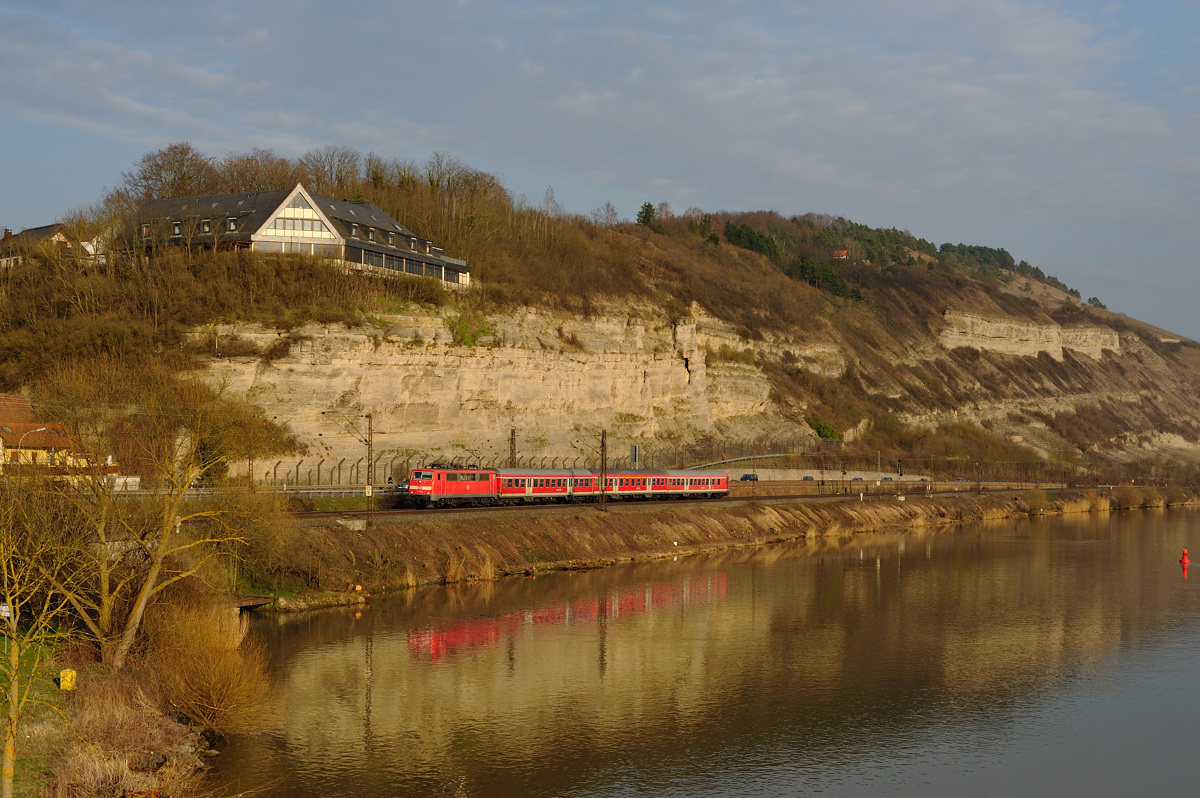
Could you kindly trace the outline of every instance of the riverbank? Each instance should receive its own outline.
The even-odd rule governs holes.
[[[1199,503],[1197,495],[1177,489],[1144,492],[1079,490],[978,493],[869,497],[852,496],[802,500],[778,498],[738,499],[665,505],[610,504],[606,512],[593,505],[539,507],[516,511],[431,512],[427,514],[380,517],[363,529],[350,529],[332,520],[306,522],[301,545],[292,553],[294,573],[319,589],[277,601],[275,609],[285,610],[361,602],[363,593],[378,593],[425,584],[467,582],[542,571],[598,568],[614,563],[765,544],[889,530],[924,530],[1031,515],[1106,512],[1137,506],[1161,507]]]

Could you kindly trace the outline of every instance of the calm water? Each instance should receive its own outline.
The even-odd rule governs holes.
[[[1195,732],[1200,726],[1200,565],[1188,585],[1176,560],[1189,542],[1200,551],[1197,512],[1175,511],[986,525],[945,533],[867,537],[456,588],[423,590],[377,602],[362,612],[330,612],[258,620],[256,630],[268,641],[282,698],[278,730],[233,741],[220,759],[219,781],[277,796],[498,795],[526,796],[1039,795],[1191,794],[1200,780]]]

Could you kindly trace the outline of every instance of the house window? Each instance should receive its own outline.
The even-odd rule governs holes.
[[[390,232],[388,234],[388,242],[389,246],[395,246],[395,234]]]
[[[141,225],[141,236],[144,238],[148,238],[150,233],[150,226],[147,222]]]
[[[236,217],[229,217],[227,221],[227,230],[231,232],[237,231],[238,225],[238,221]]]
[[[374,228],[367,228],[367,237],[368,241],[374,241]]]
[[[176,221],[172,223],[172,236],[181,236],[181,229],[182,225],[180,221]]]
[[[351,224],[351,236],[357,238],[358,236],[358,224]]]
[[[211,232],[211,220],[205,219],[201,221],[200,228],[202,233],[207,234]]]

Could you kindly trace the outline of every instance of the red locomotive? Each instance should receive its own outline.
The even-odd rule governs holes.
[[[582,469],[498,469],[439,467],[435,466],[412,470],[408,490],[411,500],[419,506],[437,506],[597,501],[603,492],[608,500],[666,498],[718,498],[728,494],[728,474],[712,470],[675,470],[665,471],[627,470],[608,472],[603,486],[599,471]]]

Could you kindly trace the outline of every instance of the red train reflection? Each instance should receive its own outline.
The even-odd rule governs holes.
[[[569,603],[556,604],[498,617],[455,622],[431,628],[411,630],[408,635],[408,649],[414,658],[422,659],[427,657],[435,664],[455,654],[492,646],[524,625],[594,624],[602,619],[626,618],[648,611],[660,611],[672,608],[724,600],[727,595],[727,576],[723,571],[710,575],[653,583],[634,589],[621,589],[607,594],[582,598]]]

